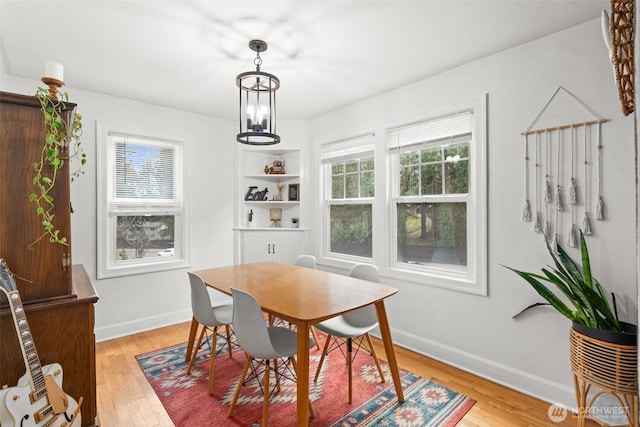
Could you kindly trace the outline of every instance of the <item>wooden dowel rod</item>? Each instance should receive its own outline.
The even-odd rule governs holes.
[[[541,129],[533,130],[526,132],[522,132],[521,135],[529,135],[538,133],[555,131],[560,130],[567,129],[573,127],[577,127],[602,123],[609,121],[609,119],[602,119],[598,120],[594,120],[586,122],[576,123],[568,125],[563,125],[555,127]]]

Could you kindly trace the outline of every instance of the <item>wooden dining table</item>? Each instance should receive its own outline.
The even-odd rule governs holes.
[[[229,295],[232,287],[250,293],[257,300],[263,311],[296,325],[297,329],[297,360],[298,366],[297,389],[297,426],[307,426],[309,421],[309,390],[310,384],[309,369],[310,327],[314,324],[358,308],[374,304],[376,309],[380,332],[394,384],[398,402],[405,402],[389,325],[384,303],[385,299],[397,292],[395,288],[377,283],[319,270],[274,262],[259,262],[200,270],[194,272],[210,287]],[[198,326],[198,322],[193,319],[186,354],[188,359],[193,347]]]

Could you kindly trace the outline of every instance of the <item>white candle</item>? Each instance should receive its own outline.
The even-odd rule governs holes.
[[[64,81],[63,78],[63,65],[57,62],[51,61],[46,61],[45,66],[45,72],[44,77],[52,78],[60,81]]]

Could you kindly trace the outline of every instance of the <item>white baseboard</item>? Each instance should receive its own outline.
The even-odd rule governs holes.
[[[105,341],[155,329],[192,320],[192,312],[190,308],[188,309],[174,312],[166,313],[157,316],[153,316],[132,321],[115,324],[100,328],[95,328],[96,342]],[[185,341],[188,339],[185,336]]]
[[[533,375],[528,372],[516,369],[438,342],[432,341],[416,335],[397,330],[392,330],[394,344],[476,375],[543,401],[569,408],[575,407],[575,392],[573,386],[553,381]]]

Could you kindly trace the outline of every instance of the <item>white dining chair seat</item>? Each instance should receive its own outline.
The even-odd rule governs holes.
[[[314,325],[319,330],[331,336],[344,337],[358,337],[367,333],[374,329],[370,326],[372,325],[362,326],[355,325],[349,322],[342,316],[338,316]]]

